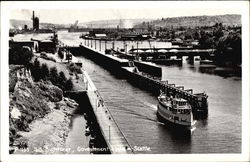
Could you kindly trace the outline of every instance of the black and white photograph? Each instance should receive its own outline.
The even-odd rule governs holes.
[[[8,2],[1,2],[1,149],[2,161],[120,161],[243,161],[249,160],[249,34],[249,1],[86,1],[44,1]]]

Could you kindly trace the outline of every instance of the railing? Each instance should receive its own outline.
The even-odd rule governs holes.
[[[106,107],[106,108],[108,111],[116,126],[123,137],[126,142],[133,153],[134,153],[132,146],[130,145],[125,136],[121,129],[119,127],[112,114],[109,109],[104,102],[104,101],[98,90],[95,91],[95,92],[100,100],[101,100],[103,106]]]

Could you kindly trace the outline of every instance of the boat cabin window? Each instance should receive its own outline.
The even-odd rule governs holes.
[[[183,101],[179,101],[176,103],[180,106],[185,106],[186,104],[187,103]]]

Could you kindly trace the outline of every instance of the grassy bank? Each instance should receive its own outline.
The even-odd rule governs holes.
[[[42,81],[34,82],[30,74],[24,66],[14,65],[10,65],[10,91],[9,95],[10,101],[9,112],[9,125],[10,153],[39,153],[35,148],[40,148],[43,153],[52,153],[51,150],[45,149],[51,146],[64,148],[65,139],[69,130],[70,118],[73,112],[79,105],[73,100],[64,97],[62,90],[48,81]]]
[[[75,110],[77,109],[78,105],[75,101],[63,96],[64,89],[60,88],[63,83],[60,80],[54,81],[55,78],[52,73],[53,73],[59,76],[60,72],[64,74],[65,78],[64,82],[68,80],[72,80],[72,86],[71,90],[77,91],[86,89],[84,81],[85,81],[83,74],[82,76],[81,68],[75,66],[75,64],[67,64],[61,61],[41,58],[39,54],[34,56],[32,66],[18,65],[10,65],[9,68],[9,93],[10,102],[9,113],[9,125],[10,147],[9,149],[10,153],[27,154],[41,154],[64,153],[70,153],[65,146],[65,141],[69,132],[69,126],[71,121],[71,117]],[[39,63],[39,68],[35,67],[34,62],[36,58]],[[49,71],[44,73],[44,65],[46,65],[45,71]],[[39,70],[41,71],[34,71],[34,69]]]

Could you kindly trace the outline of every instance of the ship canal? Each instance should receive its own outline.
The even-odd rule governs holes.
[[[188,88],[193,88],[196,93],[205,89],[207,94],[209,95],[209,115],[207,119],[201,120],[198,121],[196,129],[191,137],[185,136],[178,134],[169,130],[159,123],[157,123],[156,111],[157,109],[157,101],[155,97],[149,93],[133,86],[125,80],[120,79],[113,75],[108,71],[91,61],[83,57],[79,57],[94,83],[103,97],[112,114],[131,145],[141,147],[146,146],[151,148],[151,151],[136,152],[139,153],[214,153],[228,152],[229,148],[231,153],[237,153],[241,151],[241,88],[241,80],[237,80],[236,78],[224,78],[217,76],[196,72],[191,68],[186,67],[180,68],[178,67],[164,68],[164,77],[176,84],[183,85]],[[237,95],[237,101],[235,98]]]
[[[154,96],[147,92],[135,87],[126,81],[115,76],[92,61],[83,57],[78,57],[83,63],[83,68],[87,71],[103,98],[128,141],[132,147],[136,147],[143,148],[143,146],[149,147],[151,151],[138,150],[136,153],[156,153],[160,154],[173,153],[241,153],[241,147],[241,78],[235,77],[228,77],[211,74],[209,69],[201,69],[198,62],[194,61],[194,65],[189,65],[184,57],[182,66],[162,66],[163,74],[162,79],[178,85],[183,85],[187,89],[193,89],[194,93],[205,91],[209,97],[208,99],[209,105],[208,119],[198,120],[196,129],[191,137],[176,133],[171,131],[164,126],[157,122],[156,112],[157,108],[157,100]],[[68,32],[60,32],[59,39],[70,45],[75,45],[84,44],[84,41],[79,38],[80,33],[73,33],[70,37]],[[119,48],[123,48],[123,44],[121,41]],[[97,40],[97,49],[100,47]],[[143,43],[146,45],[149,43]]]
[[[189,65],[184,57],[182,66],[162,66],[163,72],[163,80],[167,80],[171,83],[178,85],[183,85],[187,89],[193,89],[194,93],[205,91],[208,96],[209,110],[207,119],[198,120],[196,129],[191,137],[186,136],[182,134],[176,134],[157,121],[156,113],[157,107],[157,99],[151,94],[132,85],[125,80],[114,75],[92,61],[82,56],[78,57],[83,64],[83,68],[87,71],[119,126],[131,146],[138,149],[135,153],[157,154],[180,153],[241,153],[241,112],[242,107],[241,102],[241,78],[235,77],[225,77],[207,73],[202,73],[205,71],[199,68],[199,64],[195,61],[194,65]],[[84,44],[83,40],[79,39],[80,33],[69,33],[60,31],[58,36],[61,41],[70,46],[74,45],[77,46],[82,42]],[[144,146],[151,149],[143,149]],[[123,48],[122,42],[120,47]],[[80,129],[78,133],[82,133]],[[99,44],[96,45],[99,49]],[[72,128],[76,127],[73,124]]]

